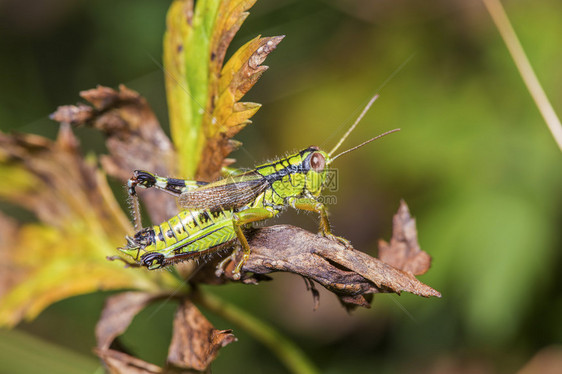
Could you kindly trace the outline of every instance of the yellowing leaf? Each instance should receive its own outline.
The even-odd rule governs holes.
[[[51,227],[42,225],[25,227],[19,245],[13,248],[16,258],[12,259],[11,264],[19,269],[24,275],[23,279],[18,283],[3,297],[0,306],[0,325],[14,326],[21,318],[32,319],[52,303],[70,297],[96,291],[128,288],[155,289],[155,284],[141,273],[125,269],[122,264],[107,261],[103,254],[114,250],[107,241],[95,242],[85,237],[92,233],[88,230],[75,232],[59,231]]]
[[[62,126],[57,141],[53,142],[40,137],[23,135],[15,136],[0,135],[1,156],[0,167],[7,182],[0,191],[0,198],[34,211],[41,222],[18,227],[8,220],[9,237],[1,248],[4,266],[9,267],[9,274],[0,278],[0,325],[13,325],[23,318],[33,318],[50,304],[65,298],[99,290],[130,288],[153,290],[157,288],[159,282],[171,282],[171,274],[164,273],[148,276],[148,272],[125,269],[122,263],[108,262],[105,257],[115,253],[115,248],[124,242],[123,234],[132,231],[130,224],[111,194],[104,175],[91,164],[81,158],[77,143],[68,126]]]
[[[167,30],[164,42],[164,65],[172,136],[177,147],[181,176],[208,180],[216,179],[225,163],[224,159],[234,148],[236,143],[229,140],[249,122],[249,118],[259,109],[259,104],[238,102],[268,67],[260,65],[269,53],[276,47],[283,37],[265,38],[256,38],[248,43],[235,53],[223,69],[222,66],[228,46],[248,14],[246,10],[254,4],[256,0],[208,1],[198,1],[194,11],[192,1],[176,0],[169,9],[167,20]]]

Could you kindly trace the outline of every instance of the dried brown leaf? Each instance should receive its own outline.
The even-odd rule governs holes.
[[[9,135],[0,134],[0,169],[5,180],[0,189],[0,199],[6,199],[35,213],[41,221],[53,225],[61,225],[74,215],[91,216],[91,212],[85,212],[85,207],[92,207],[100,217],[106,217],[108,220],[99,222],[107,225],[107,231],[111,232],[117,227],[129,228],[129,224],[116,207],[114,199],[104,195],[106,184],[104,176],[99,173],[93,164],[85,161],[80,154],[79,144],[68,125],[61,127],[57,140],[53,142],[40,136],[23,134]]]
[[[440,297],[440,293],[419,281],[411,274],[395,268],[364,253],[345,246],[340,243],[309,232],[297,227],[286,225],[278,225],[248,232],[247,235],[252,252],[242,271],[254,274],[242,276],[245,283],[256,283],[263,275],[278,271],[291,272],[313,280],[337,295],[345,306],[368,306],[371,299],[371,294],[385,292],[399,293],[404,291],[425,297],[435,296]],[[204,282],[213,277],[209,274],[213,267],[209,264],[208,269],[195,276],[192,282]],[[228,278],[233,268],[234,262],[227,265],[224,277]]]
[[[192,368],[201,371],[206,370],[218,353],[219,349],[237,340],[230,330],[217,330],[210,323],[190,301],[185,299],[176,312],[174,320],[172,341],[169,350],[168,359],[168,363],[176,367],[185,368]]]
[[[384,262],[398,269],[417,275],[424,274],[429,268],[431,264],[431,257],[425,252],[421,250],[418,241],[415,219],[411,217],[407,204],[402,199],[398,211],[393,218],[393,233],[390,244],[383,240],[379,241],[379,258]]]
[[[168,356],[168,364],[172,366],[165,371],[157,366],[150,364],[121,352],[110,349],[112,342],[127,329],[135,316],[148,305],[157,300],[167,297],[167,294],[161,294],[142,292],[126,292],[111,297],[107,300],[101,316],[96,327],[97,353],[112,373],[159,373],[163,372],[186,373],[205,371],[210,364],[215,359],[219,349],[236,340],[230,330],[216,330],[189,300],[184,299],[179,306],[174,319],[173,334]]]
[[[80,93],[81,97],[91,103],[93,107],[82,104],[75,106],[60,106],[51,118],[62,123],[70,123],[76,126],[84,125],[96,128],[106,135],[106,144],[111,155],[101,157],[101,161],[104,168],[108,173],[124,182],[131,177],[133,169],[149,170],[163,176],[175,174],[175,155],[172,143],[162,130],[157,119],[145,99],[136,92],[120,84],[118,92],[111,88],[100,86]],[[147,209],[154,222],[160,222],[177,212],[177,207],[174,199],[166,194],[149,190],[140,192],[147,204]]]
[[[128,327],[136,315],[150,303],[163,297],[162,294],[157,294],[142,292],[123,292],[107,299],[101,316],[96,326],[95,332],[98,350],[103,351],[107,350],[116,337],[122,334]]]
[[[265,61],[266,57],[271,53],[284,38],[284,36],[275,36],[273,37],[256,37],[238,50],[225,65],[221,73],[219,92],[222,96],[228,90],[234,94],[234,100],[238,101],[249,91],[268,67],[261,64]]]
[[[50,118],[60,123],[68,123],[74,125],[83,124],[92,119],[95,114],[95,109],[87,105],[79,102],[76,106],[72,105],[59,106],[55,113],[51,114]]]

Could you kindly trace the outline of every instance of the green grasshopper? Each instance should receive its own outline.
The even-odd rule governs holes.
[[[128,183],[128,191],[133,203],[133,215],[136,232],[133,237],[127,236],[126,246],[117,249],[133,258],[134,264],[117,257],[133,266],[144,266],[150,270],[157,269],[182,261],[198,258],[206,254],[213,253],[233,245],[237,238],[240,243],[243,253],[242,259],[237,263],[233,272],[233,279],[239,279],[242,267],[249,257],[251,251],[243,230],[245,225],[277,216],[283,210],[288,207],[300,210],[317,212],[320,216],[320,234],[348,245],[348,241],[332,234],[325,205],[318,199],[325,183],[328,166],[339,157],[399,129],[389,131],[331,157],[359,122],[376,99],[377,94],[370,101],[355,122],[330,152],[324,152],[314,145],[284,158],[261,165],[252,170],[210,183],[160,177],[150,172],[136,170]],[[162,224],[138,230],[141,225],[139,206],[136,187],[156,188],[178,197],[180,206],[185,209]],[[225,260],[219,266],[224,266]]]

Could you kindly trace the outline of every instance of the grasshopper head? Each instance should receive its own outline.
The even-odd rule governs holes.
[[[326,179],[327,167],[330,162],[330,158],[328,154],[315,146],[310,146],[303,154],[303,160],[302,169],[306,176],[306,190],[314,196],[318,196],[320,194]]]

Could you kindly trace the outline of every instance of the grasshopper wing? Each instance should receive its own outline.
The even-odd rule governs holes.
[[[185,209],[208,209],[212,210],[223,209],[233,209],[241,207],[252,201],[269,186],[267,180],[260,174],[254,171],[250,171],[236,176],[231,176],[221,180],[207,184],[196,189],[188,191],[180,195],[179,200],[180,206]]]

